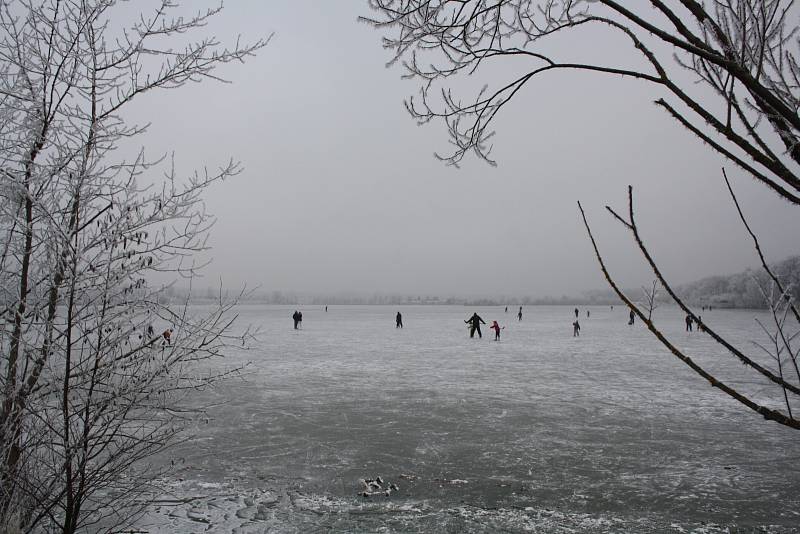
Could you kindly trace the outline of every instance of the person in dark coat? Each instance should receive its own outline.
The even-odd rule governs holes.
[[[401,313],[398,311],[396,315],[396,328],[403,328],[402,317]]]
[[[480,324],[486,324],[484,320],[479,317],[477,313],[475,313],[469,319],[464,321],[466,324],[470,325],[470,338],[473,338],[476,331],[477,331],[479,338],[482,338],[482,332],[481,334]]]

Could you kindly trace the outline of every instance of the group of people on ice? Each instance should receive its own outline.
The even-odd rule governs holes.
[[[702,318],[701,316],[698,316],[696,321],[694,320],[692,316],[687,314],[685,318],[686,330],[688,332],[693,332],[693,326],[696,322],[696,327],[698,332],[703,331]]]
[[[482,337],[482,333],[480,327],[481,324],[486,324],[484,320],[475,312],[470,318],[464,321],[469,327],[470,338],[473,338],[476,331],[480,339]],[[505,329],[505,327],[501,327],[495,319],[489,328],[495,330],[495,341],[499,340],[501,330]],[[521,318],[521,306],[519,314]]]
[[[476,313],[463,322],[468,325],[469,335],[473,339],[476,332],[481,339],[482,337],[481,325],[488,324]],[[701,320],[701,315],[694,319],[690,314],[685,317],[686,331],[691,332],[695,323],[698,331],[704,330]],[[581,328],[578,318],[580,314],[579,308],[574,309],[575,320],[572,324],[573,328],[573,337],[579,337]],[[500,340],[500,332],[505,329],[505,325],[501,327],[497,321],[493,320],[489,328],[495,331],[495,341]],[[294,328],[297,329],[302,320],[302,312],[295,310],[292,316],[294,323]],[[398,311],[395,318],[396,324],[396,328],[403,328],[403,321],[401,312]],[[633,325],[635,321],[635,314],[633,310],[630,310],[629,315],[628,325]],[[168,344],[170,341],[171,330],[162,334]],[[517,315],[518,321],[521,321],[523,316],[522,306],[520,306]],[[590,310],[586,310],[586,316],[588,319],[591,315]],[[508,311],[507,305],[504,312]],[[327,312],[327,305],[324,310]],[[613,312],[613,305],[611,309]]]

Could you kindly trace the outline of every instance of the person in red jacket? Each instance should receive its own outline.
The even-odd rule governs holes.
[[[495,320],[494,320],[489,328],[495,330],[495,341],[499,340],[500,336],[500,330],[506,328],[504,327],[501,328],[497,321]]]

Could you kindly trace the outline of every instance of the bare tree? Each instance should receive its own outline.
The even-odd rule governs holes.
[[[454,151],[436,157],[456,166],[470,150],[491,164],[492,121],[523,89],[548,73],[583,70],[589,75],[610,75],[649,84],[659,96],[654,102],[699,139],[792,205],[800,204],[800,137],[800,76],[797,10],[793,0],[654,0],[638,2],[603,0],[368,0],[374,15],[360,19],[384,32],[383,45],[393,53],[390,64],[401,63],[407,77],[420,81],[420,94],[405,101],[409,113],[421,123],[442,119],[447,125]],[[622,292],[607,271],[587,221],[586,228],[606,278],[619,297],[644,321],[650,331],[673,353],[698,374],[747,407],[778,423],[800,430],[791,405],[800,393],[800,376],[789,376],[798,356],[786,317],[800,318],[787,290],[771,269],[730,188],[731,195],[778,298],[762,290],[775,319],[774,330],[770,330],[769,364],[763,365],[717,334],[685,305],[661,273],[643,241],[634,217],[632,189],[629,193],[628,218],[608,209],[631,234],[664,290],[706,332],[738,360],[777,388],[782,399],[774,406],[765,406],[720,380],[679,350],[652,322],[652,309],[644,311]],[[592,27],[630,43],[628,58],[610,57],[604,62],[563,59],[548,51],[547,43],[561,36],[577,40]],[[482,67],[501,62],[516,62],[523,74],[511,79],[491,80],[475,95],[466,99],[453,91],[459,77],[482,76]]]
[[[182,179],[170,161],[146,159],[143,151],[130,162],[118,155],[119,144],[145,131],[143,127],[127,122],[121,113],[138,94],[218,78],[217,66],[247,58],[267,43],[263,40],[226,48],[210,37],[194,37],[222,6],[186,16],[173,0],[163,0],[125,28],[114,26],[117,2],[110,0],[0,1],[0,200],[0,310],[3,319],[0,338],[0,529],[72,533],[90,526],[106,532],[127,524],[148,502],[142,496],[157,473],[142,460],[174,443],[192,417],[182,402],[185,393],[206,386],[225,375],[226,371],[198,371],[198,362],[219,356],[231,341],[244,342],[250,334],[246,329],[232,340],[235,298],[219,297],[218,305],[202,315],[163,298],[164,285],[153,284],[154,276],[192,279],[198,270],[192,255],[204,249],[213,218],[203,210],[202,194],[210,184],[239,173],[239,165],[231,161],[214,171],[195,172]]]
[[[641,290],[643,295],[642,306],[647,310],[647,319],[652,321],[652,314],[658,306],[658,280],[653,280],[651,287],[649,288],[642,286]]]
[[[756,320],[770,343],[766,346],[758,342],[753,342],[773,363],[779,377],[783,379],[793,374],[800,384],[800,371],[797,360],[800,355],[800,349],[793,345],[800,332],[796,327],[793,332],[789,324],[791,315],[792,303],[791,299],[786,298],[787,293],[776,291],[777,283],[771,282],[768,288],[754,277],[756,283],[761,291],[764,301],[768,303],[772,327],[763,324],[760,320]],[[794,398],[784,385],[782,387],[783,398],[789,419],[794,417],[792,411],[792,402]]]

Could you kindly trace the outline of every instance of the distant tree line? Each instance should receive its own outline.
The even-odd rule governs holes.
[[[277,305],[413,305],[455,305],[478,306],[535,305],[613,305],[622,304],[619,298],[612,290],[591,290],[578,295],[546,296],[542,297],[505,295],[480,297],[472,296],[449,296],[389,294],[349,294],[315,295],[278,291],[254,291],[246,297],[247,302]],[[733,275],[716,275],[678,286],[676,290],[686,302],[696,306],[711,306],[725,308],[749,308],[762,309],[766,307],[766,302],[759,287],[769,286],[769,276],[762,270],[749,269]],[[800,256],[793,256],[770,266],[773,271],[789,289],[790,295],[795,299],[800,298]],[[219,298],[218,289],[210,287],[204,292],[192,291],[192,300],[214,300]],[[164,293],[172,299],[182,300],[189,296],[189,290],[171,287]],[[667,292],[658,292],[655,297],[658,303],[675,304]],[[628,288],[624,293],[632,295],[642,293],[640,288]]]
[[[745,308],[766,308],[766,302],[759,288],[769,286],[769,276],[762,270],[749,270],[729,276],[712,276],[679,287],[679,292],[685,300],[696,305],[710,305],[722,307]],[[796,302],[800,297],[800,256],[793,256],[770,266],[773,271],[788,289],[789,294]]]
[[[730,275],[715,275],[682,285],[676,286],[676,292],[686,302],[694,306],[711,306],[723,308],[741,308],[764,309],[768,306],[760,287],[768,287],[770,283],[769,275],[762,270],[748,269],[742,272]],[[800,298],[800,256],[793,256],[771,265],[771,269],[788,289],[789,295],[794,299]],[[620,302],[616,294],[609,289],[585,292],[583,302],[589,304],[615,304]],[[656,296],[656,302],[674,304],[674,300],[665,292],[659,292]],[[625,294],[637,295],[637,288],[624,289]]]

